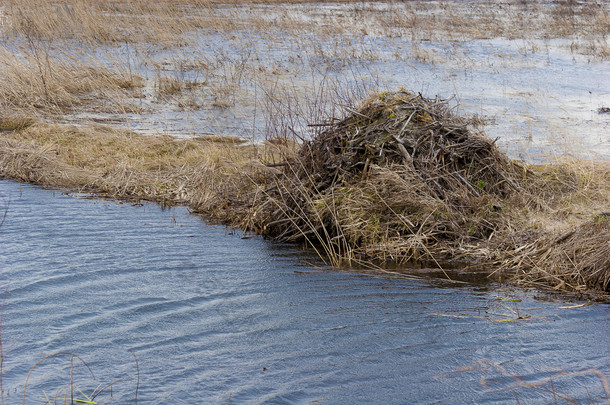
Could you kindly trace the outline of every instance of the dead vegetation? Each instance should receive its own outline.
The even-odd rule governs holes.
[[[92,118],[116,122],[121,119],[124,127],[147,126],[148,133],[169,111],[195,127],[199,118],[217,115],[223,110],[261,122],[259,106],[265,102],[261,95],[296,89],[304,101],[317,84],[328,76],[370,87],[387,88],[383,71],[386,65],[437,65],[447,68],[446,82],[473,69],[515,68],[515,58],[521,59],[516,50],[489,49],[485,52],[503,53],[481,60],[467,43],[481,39],[507,39],[515,43],[524,43],[525,53],[538,53],[531,63],[558,47],[580,58],[608,59],[608,2],[461,2],[341,2],[320,7],[314,2],[274,1],[248,4],[202,0],[101,2],[92,0],[62,0],[54,2],[27,0],[6,0],[0,7],[0,77],[0,109],[14,115],[31,115],[76,123]],[[183,131],[185,126],[169,121],[167,133]],[[200,131],[232,136],[226,128]],[[555,37],[563,40],[546,43]]]
[[[339,259],[371,258],[402,262],[414,260],[441,263],[456,261],[456,247],[491,237],[504,224],[503,200],[520,190],[517,179],[524,174],[524,169],[504,156],[489,139],[472,129],[467,120],[453,115],[444,100],[432,100],[404,91],[383,93],[367,100],[361,108],[339,122],[323,124],[326,128],[310,142],[305,142],[297,156],[287,160],[283,176],[266,196],[274,203],[262,202],[270,208],[264,216],[257,212],[257,218],[263,218],[259,230],[283,240],[313,239],[319,241],[334,241],[327,248],[336,253]],[[470,257],[476,251],[469,248]]]
[[[257,146],[209,139],[175,140],[169,137],[150,137],[102,126],[87,128],[48,124],[21,117],[0,120],[0,177],[35,183],[84,190],[115,198],[152,200],[165,204],[186,204],[209,219],[285,241],[305,242],[331,264],[420,264],[433,267],[464,266],[491,270],[525,281],[573,291],[608,291],[610,276],[608,210],[610,206],[610,168],[607,163],[583,162],[527,167],[509,159],[467,119],[454,114],[446,100],[430,99],[403,90],[371,96],[344,118],[312,125],[320,131],[310,140],[300,144],[282,137]]]
[[[137,0],[121,2],[100,2],[89,0],[63,0],[56,2],[5,0],[7,35],[23,35],[45,41],[61,39],[76,40],[86,44],[136,42],[168,45],[190,41],[188,34],[201,29],[222,31],[259,30],[263,29],[300,35],[304,32],[315,32],[320,37],[354,34],[408,35],[413,39],[435,40],[444,39],[482,38],[539,39],[570,36],[600,40],[605,43],[608,32],[608,8],[604,1],[576,2],[572,1],[534,2],[505,1],[485,1],[472,4],[461,2],[428,2],[424,1],[395,3],[379,8],[373,3],[364,3],[357,1],[337,1],[347,6],[332,15],[317,15],[321,20],[317,22],[304,20],[289,12],[295,7],[315,15],[316,1],[262,0],[249,2],[250,9],[243,8],[243,3],[235,1],[187,0],[174,1],[166,0],[152,2]],[[269,3],[281,11],[267,16]]]
[[[5,114],[12,113],[23,115],[50,114],[60,115],[66,112],[82,109],[86,106],[93,107],[98,111],[117,112],[122,113],[138,109],[133,100],[129,100],[133,90],[143,86],[144,81],[139,77],[120,70],[107,68],[92,61],[84,61],[63,55],[59,57],[50,55],[48,50],[44,50],[37,45],[32,44],[25,53],[15,54],[0,46],[0,75],[4,78],[0,83],[0,107]]]
[[[286,1],[240,4],[202,0],[101,2],[90,0],[64,0],[52,2],[6,0],[0,7],[0,175],[7,178],[93,192],[114,198],[145,199],[167,204],[184,203],[210,219],[282,240],[308,243],[332,264],[369,263],[419,263],[439,267],[465,265],[516,272],[522,279],[579,291],[589,287],[608,291],[607,230],[603,214],[610,208],[608,164],[581,161],[526,167],[507,158],[477,127],[475,121],[455,115],[445,100],[430,99],[405,91],[374,95],[342,118],[323,121],[320,117],[335,117],[337,105],[352,105],[328,95],[364,94],[381,84],[379,76],[366,83],[351,67],[390,60],[468,66],[469,52],[459,46],[460,41],[497,38],[528,41],[563,38],[573,53],[607,60],[610,11],[607,2],[410,2],[385,4],[349,2],[322,11],[314,3]],[[275,138],[261,146],[241,145],[211,130],[209,139],[174,140],[168,137],[145,137],[125,129],[91,125],[90,119],[138,120],[127,115],[162,114],[172,109],[190,112],[204,109],[252,114],[252,138],[257,130],[253,121],[267,122],[263,131]],[[314,135],[295,133],[308,123]],[[526,52],[536,53],[539,43],[528,42]],[[48,124],[69,119],[80,126]],[[356,80],[343,80],[348,70]],[[268,51],[281,48],[279,56]]]
[[[22,181],[77,190],[94,192],[98,195],[121,199],[154,201],[165,205],[186,204],[196,207],[203,207],[211,218],[223,218],[227,206],[219,201],[225,201],[229,187],[232,195],[239,195],[238,184],[243,172],[249,172],[253,177],[256,170],[247,169],[257,156],[258,151],[250,145],[238,146],[237,141],[223,138],[178,140],[167,137],[142,136],[130,131],[115,129],[107,126],[79,127],[67,125],[52,125],[29,119],[14,118],[0,120],[0,128],[13,128],[0,136],[0,176]]]
[[[610,213],[600,213],[587,222],[559,235],[555,233],[548,234],[528,244],[521,246],[519,251],[514,258],[504,263],[504,268],[517,268],[519,278],[526,284],[550,285],[557,289],[573,291],[584,291],[588,289],[594,289],[606,292],[610,291]]]
[[[607,163],[558,164],[530,168],[510,160],[496,148],[493,142],[475,129],[468,120],[454,115],[445,100],[429,99],[404,91],[393,93],[382,93],[367,100],[343,120],[322,124],[323,130],[310,141],[305,142],[295,156],[287,156],[282,173],[259,196],[251,215],[254,220],[251,224],[257,231],[285,241],[305,241],[314,246],[335,265],[366,261],[400,263],[417,263],[439,267],[462,265],[517,271],[518,277],[534,282],[541,280],[558,288],[579,291],[590,289],[608,291],[610,266],[607,258],[610,240],[606,217],[597,215],[605,208],[610,207],[608,176],[610,169]]]

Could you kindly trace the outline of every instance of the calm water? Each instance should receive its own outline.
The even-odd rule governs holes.
[[[432,280],[417,280],[320,268],[307,264],[312,258],[290,246],[281,246],[258,238],[242,239],[221,227],[209,226],[183,208],[163,210],[154,205],[134,206],[77,197],[0,180],[0,201],[10,205],[6,221],[0,229],[0,284],[7,294],[1,331],[4,351],[3,384],[8,403],[21,403],[26,376],[37,361],[54,352],[73,352],[86,361],[96,378],[76,359],[74,368],[76,397],[91,393],[95,387],[116,381],[111,398],[109,389],[95,399],[100,403],[134,403],[137,388],[139,404],[228,404],[255,403],[285,404],[388,403],[563,403],[560,394],[581,403],[607,403],[599,376],[585,370],[596,369],[607,377],[610,373],[609,306],[603,305],[561,309],[578,303],[551,299],[533,291],[513,290],[489,283],[455,285]],[[70,392],[70,357],[64,354],[44,361],[32,371],[27,390],[27,404],[45,403],[45,397]],[[540,384],[536,388],[520,387],[517,382]]]

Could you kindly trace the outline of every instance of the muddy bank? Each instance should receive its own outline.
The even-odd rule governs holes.
[[[332,265],[371,263],[424,264],[430,266],[462,265],[494,270],[526,282],[542,284],[564,290],[608,292],[610,276],[608,248],[610,241],[608,210],[610,206],[610,164],[587,161],[567,162],[531,167],[510,160],[477,127],[477,120],[456,116],[442,99],[429,99],[403,90],[392,93],[380,93],[366,100],[340,120],[316,124],[320,131],[309,141],[298,143],[291,139],[275,139],[256,146],[202,139],[176,140],[169,137],[150,137],[102,126],[86,128],[42,123],[32,120],[2,118],[0,142],[0,177],[85,191],[120,199],[151,200],[166,204],[185,204],[208,219],[284,241],[303,242],[316,249],[322,258]]]

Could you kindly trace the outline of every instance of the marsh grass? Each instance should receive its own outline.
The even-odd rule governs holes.
[[[120,43],[125,41],[169,44],[187,40],[186,34],[202,28],[230,31],[252,27],[256,29],[276,27],[285,31],[292,28],[298,31],[330,35],[355,32],[404,32],[415,33],[429,40],[433,34],[454,40],[462,36],[486,38],[499,37],[536,38],[572,35],[597,36],[601,38],[608,34],[608,10],[603,1],[573,2],[560,1],[550,2],[489,2],[495,6],[470,5],[459,2],[411,2],[392,4],[380,11],[373,5],[356,1],[338,2],[347,5],[334,15],[322,16],[322,24],[307,23],[287,12],[269,22],[263,15],[246,11],[239,2],[220,2],[204,0],[159,1],[153,2],[134,0],[118,3],[102,3],[90,0],[64,0],[52,3],[29,0],[24,1],[8,0],[5,4],[6,19],[10,34],[22,34],[45,40],[62,38],[90,42]],[[268,5],[281,9],[297,2],[302,9],[315,10],[315,2],[273,1],[251,1],[252,5],[262,4],[262,11]]]
[[[610,10],[606,2],[566,3],[519,2],[487,3],[417,1],[404,3],[370,4],[349,1],[320,9],[315,3],[286,1],[253,2],[249,5],[204,0],[99,2],[92,0],[64,0],[53,2],[7,0],[3,3],[0,56],[0,104],[3,114],[40,116],[64,122],[65,113],[78,113],[80,118],[70,117],[70,122],[101,115],[128,115],[126,128],[143,115],[163,114],[166,106],[181,112],[206,111],[222,114],[224,109],[239,113],[252,110],[266,101],[259,96],[296,86],[303,95],[315,89],[312,80],[323,80],[324,75],[354,75],[353,81],[362,81],[365,74],[360,68],[379,62],[414,61],[430,65],[468,65],[469,56],[455,44],[475,38],[504,38],[527,41],[569,38],[571,53],[604,60],[608,55],[608,26]],[[378,40],[385,42],[387,49],[379,49]],[[213,41],[220,41],[224,46],[215,46]],[[294,78],[307,77],[296,84]]]
[[[49,2],[7,0],[4,4],[0,64],[0,150],[0,172],[3,177],[66,188],[90,191],[113,198],[154,200],[164,204],[185,204],[210,219],[284,240],[304,242],[316,248],[333,265],[362,262],[423,263],[439,267],[457,263],[536,273],[535,282],[545,274],[565,273],[563,256],[583,261],[579,248],[549,249],[550,241],[592,220],[609,207],[607,164],[577,161],[529,168],[511,161],[476,129],[477,121],[452,116],[440,100],[425,101],[411,118],[391,94],[357,106],[354,100],[363,99],[382,83],[379,77],[364,82],[362,71],[350,70],[353,77],[342,80],[352,67],[394,58],[415,60],[431,66],[456,60],[467,65],[465,51],[447,42],[489,38],[523,39],[525,52],[539,52],[531,41],[555,38],[569,39],[572,52],[604,60],[608,55],[609,8],[607,2],[487,2],[410,2],[379,5],[349,2],[321,12],[315,3],[269,2],[245,5],[201,0],[100,2],[91,0],[65,0]],[[223,138],[179,140],[142,136],[125,129],[94,125],[77,119],[78,126],[55,124],[69,114],[84,112],[121,114],[160,110],[167,105],[184,109],[236,110],[253,106],[253,121],[265,121],[266,143],[254,145],[215,141]],[[326,135],[342,121],[344,134],[354,129],[371,135],[352,156],[355,138],[349,147]],[[409,39],[409,51],[398,49],[386,56],[372,45],[377,40]],[[607,280],[590,284],[572,274],[566,284],[551,284],[567,288],[607,288]],[[411,131],[414,124],[433,133],[403,144],[402,126]],[[328,170],[316,171],[323,148],[335,148]],[[227,50],[198,51],[207,38],[228,44]],[[285,50],[285,58],[268,58],[260,48],[272,52],[276,47]],[[258,38],[265,32],[264,48],[253,47],[251,38]],[[584,263],[578,274],[597,274]],[[154,56],[171,49],[169,61]],[[554,270],[544,264],[553,258],[558,263]],[[437,49],[427,46],[431,41],[446,45]],[[375,122],[363,121],[361,115],[377,117]],[[456,133],[468,141],[454,143]],[[145,100],[151,89],[154,101]]]
[[[607,209],[610,205],[610,167],[607,162],[569,161],[530,167],[510,160],[466,118],[455,115],[446,100],[430,99],[403,90],[371,96],[354,109],[347,108],[345,118],[337,119],[335,114],[310,128],[316,131],[310,141],[304,141],[292,125],[305,117],[287,119],[275,128],[285,128],[262,145],[242,144],[232,138],[201,138],[178,140],[168,137],[153,137],[105,126],[81,127],[52,124],[16,116],[0,123],[6,130],[0,138],[0,177],[85,191],[112,198],[155,201],[165,205],[184,204],[212,221],[289,242],[304,243],[315,250],[330,266],[357,265],[376,267],[392,264],[416,264],[440,268],[460,266],[489,270],[527,282],[574,291],[608,291],[610,277]],[[295,105],[288,111],[305,114]]]
[[[225,220],[224,215],[212,213],[224,212],[229,208],[224,201],[239,199],[244,189],[250,189],[250,181],[243,173],[255,178],[263,174],[265,166],[257,161],[264,153],[273,154],[270,150],[265,151],[250,145],[239,146],[240,140],[232,138],[201,138],[185,140],[175,140],[167,136],[142,136],[132,132],[104,126],[83,128],[67,125],[46,124],[39,122],[19,131],[6,132],[0,139],[2,151],[0,158],[2,163],[1,176],[29,182],[86,191],[93,191],[101,195],[122,199],[155,201],[164,204],[188,204],[195,209],[210,212],[211,219],[217,216]]]
[[[574,52],[597,56],[602,59],[607,58],[610,11],[605,2],[568,3],[564,2],[538,3],[505,2],[499,5],[474,5],[462,2],[413,2],[389,4],[384,8],[364,4],[346,2],[337,13],[316,13],[315,4],[284,2],[273,2],[273,13],[268,13],[267,2],[249,9],[223,2],[196,0],[150,2],[135,0],[118,3],[102,3],[90,0],[64,0],[57,2],[22,1],[10,0],[5,2],[3,12],[6,21],[2,34],[4,41],[21,45],[27,53],[28,67],[37,78],[37,86],[46,91],[47,100],[55,92],[44,81],[60,78],[73,78],[67,71],[53,75],[53,57],[49,58],[49,51],[73,49],[75,45],[93,51],[125,45],[129,56],[127,71],[141,56],[135,55],[138,45],[155,46],[177,49],[196,44],[201,37],[213,33],[219,34],[242,49],[241,55],[227,68],[227,55],[220,53],[200,59],[220,74],[220,81],[240,85],[244,70],[253,72],[262,67],[274,72],[273,66],[260,66],[258,62],[264,55],[249,54],[247,35],[266,32],[271,43],[294,47],[298,51],[293,56],[333,69],[382,58],[367,37],[408,38],[413,45],[414,58],[429,63],[438,63],[438,57],[430,50],[420,46],[423,42],[436,41],[441,43],[476,38],[503,38],[528,40],[558,38],[571,38]],[[315,15],[314,19],[302,18],[308,14]]]
[[[284,241],[303,241],[320,247],[333,265],[349,264],[372,260],[376,263],[418,263],[434,267],[450,267],[460,263],[467,266],[517,270],[520,278],[527,273],[530,281],[543,280],[558,288],[582,291],[589,288],[607,291],[610,269],[606,258],[609,236],[604,226],[604,209],[610,206],[610,166],[604,162],[571,161],[530,167],[510,160],[496,148],[493,142],[473,127],[473,121],[453,115],[446,100],[426,99],[403,90],[395,93],[380,93],[366,100],[344,119],[322,125],[324,130],[302,145],[297,153],[287,156],[283,171],[258,204],[256,231]],[[555,249],[558,239],[572,243]],[[598,226],[589,224],[594,217]]]
[[[133,75],[128,75],[124,72],[109,69],[91,62],[87,63],[65,55],[59,57],[37,53],[25,53],[19,56],[0,47],[0,73],[3,77],[0,87],[0,105],[3,110],[23,114],[36,114],[48,112],[56,114],[60,114],[82,108],[87,105],[92,106],[98,110],[104,105],[105,110],[123,112],[134,109],[133,102],[129,99],[131,90],[141,87],[144,83],[142,79]]]
[[[44,392],[44,396],[47,400],[45,404],[55,403],[59,400],[69,404],[82,403],[90,403],[95,404],[94,399],[107,390],[112,392],[112,387],[123,381],[117,380],[105,385],[100,385],[94,389],[88,396],[80,390],[76,384],[74,371],[75,367],[74,362],[75,359],[86,368],[92,378],[95,379],[95,375],[87,363],[79,356],[73,353],[67,352],[57,352],[46,356],[37,361],[28,373],[24,383],[23,398],[23,405],[26,405],[28,384],[32,375],[39,366],[51,359],[58,357],[69,357],[70,361],[70,366],[69,371],[70,379],[68,389],[59,389],[60,394],[50,397]],[[77,397],[85,398],[83,399],[74,399]]]
[[[23,383],[23,405],[27,404],[28,396],[28,386],[33,376],[38,369],[42,368],[54,360],[60,358],[69,358],[69,383],[65,384],[65,379],[62,378],[62,382],[57,385],[57,394],[50,396],[44,391],[39,398],[46,398],[45,405],[60,401],[65,404],[86,403],[95,404],[94,400],[99,396],[104,393],[110,392],[111,398],[113,387],[124,381],[123,379],[118,379],[108,383],[99,384],[87,395],[80,389],[76,379],[83,374],[76,372],[76,366],[80,365],[85,369],[92,380],[97,380],[91,368],[84,359],[76,354],[69,352],[55,352],[39,359],[30,369]],[[11,390],[4,385],[4,373],[5,361],[9,354],[10,348],[6,348],[4,344],[3,325],[5,306],[6,306],[7,290],[3,295],[0,311],[0,401],[2,405],[9,402]],[[135,362],[137,376],[136,381],[135,403],[137,404],[137,399],[139,384],[139,369],[137,357],[132,352]],[[46,378],[52,379],[54,373],[49,373],[49,368],[46,368]],[[65,368],[53,365],[55,372]],[[18,396],[16,388],[13,395]],[[76,365],[74,360],[77,360]]]

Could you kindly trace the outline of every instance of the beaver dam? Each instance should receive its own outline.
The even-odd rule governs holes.
[[[0,124],[0,177],[87,192],[120,199],[156,201],[166,205],[185,204],[205,218],[282,241],[304,243],[315,249],[324,261],[335,266],[355,264],[382,267],[386,265],[457,267],[490,271],[502,277],[563,290],[609,292],[610,281],[610,166],[607,162],[577,161],[530,166],[509,159],[477,126],[477,120],[455,115],[447,102],[404,91],[378,93],[361,102],[358,108],[348,110],[344,118],[310,125],[318,131],[307,141],[294,131],[294,137],[273,138],[260,145],[245,144],[233,139],[197,138],[178,141],[170,137],[144,136],[103,126],[81,127],[53,124],[17,117],[3,118]]]

